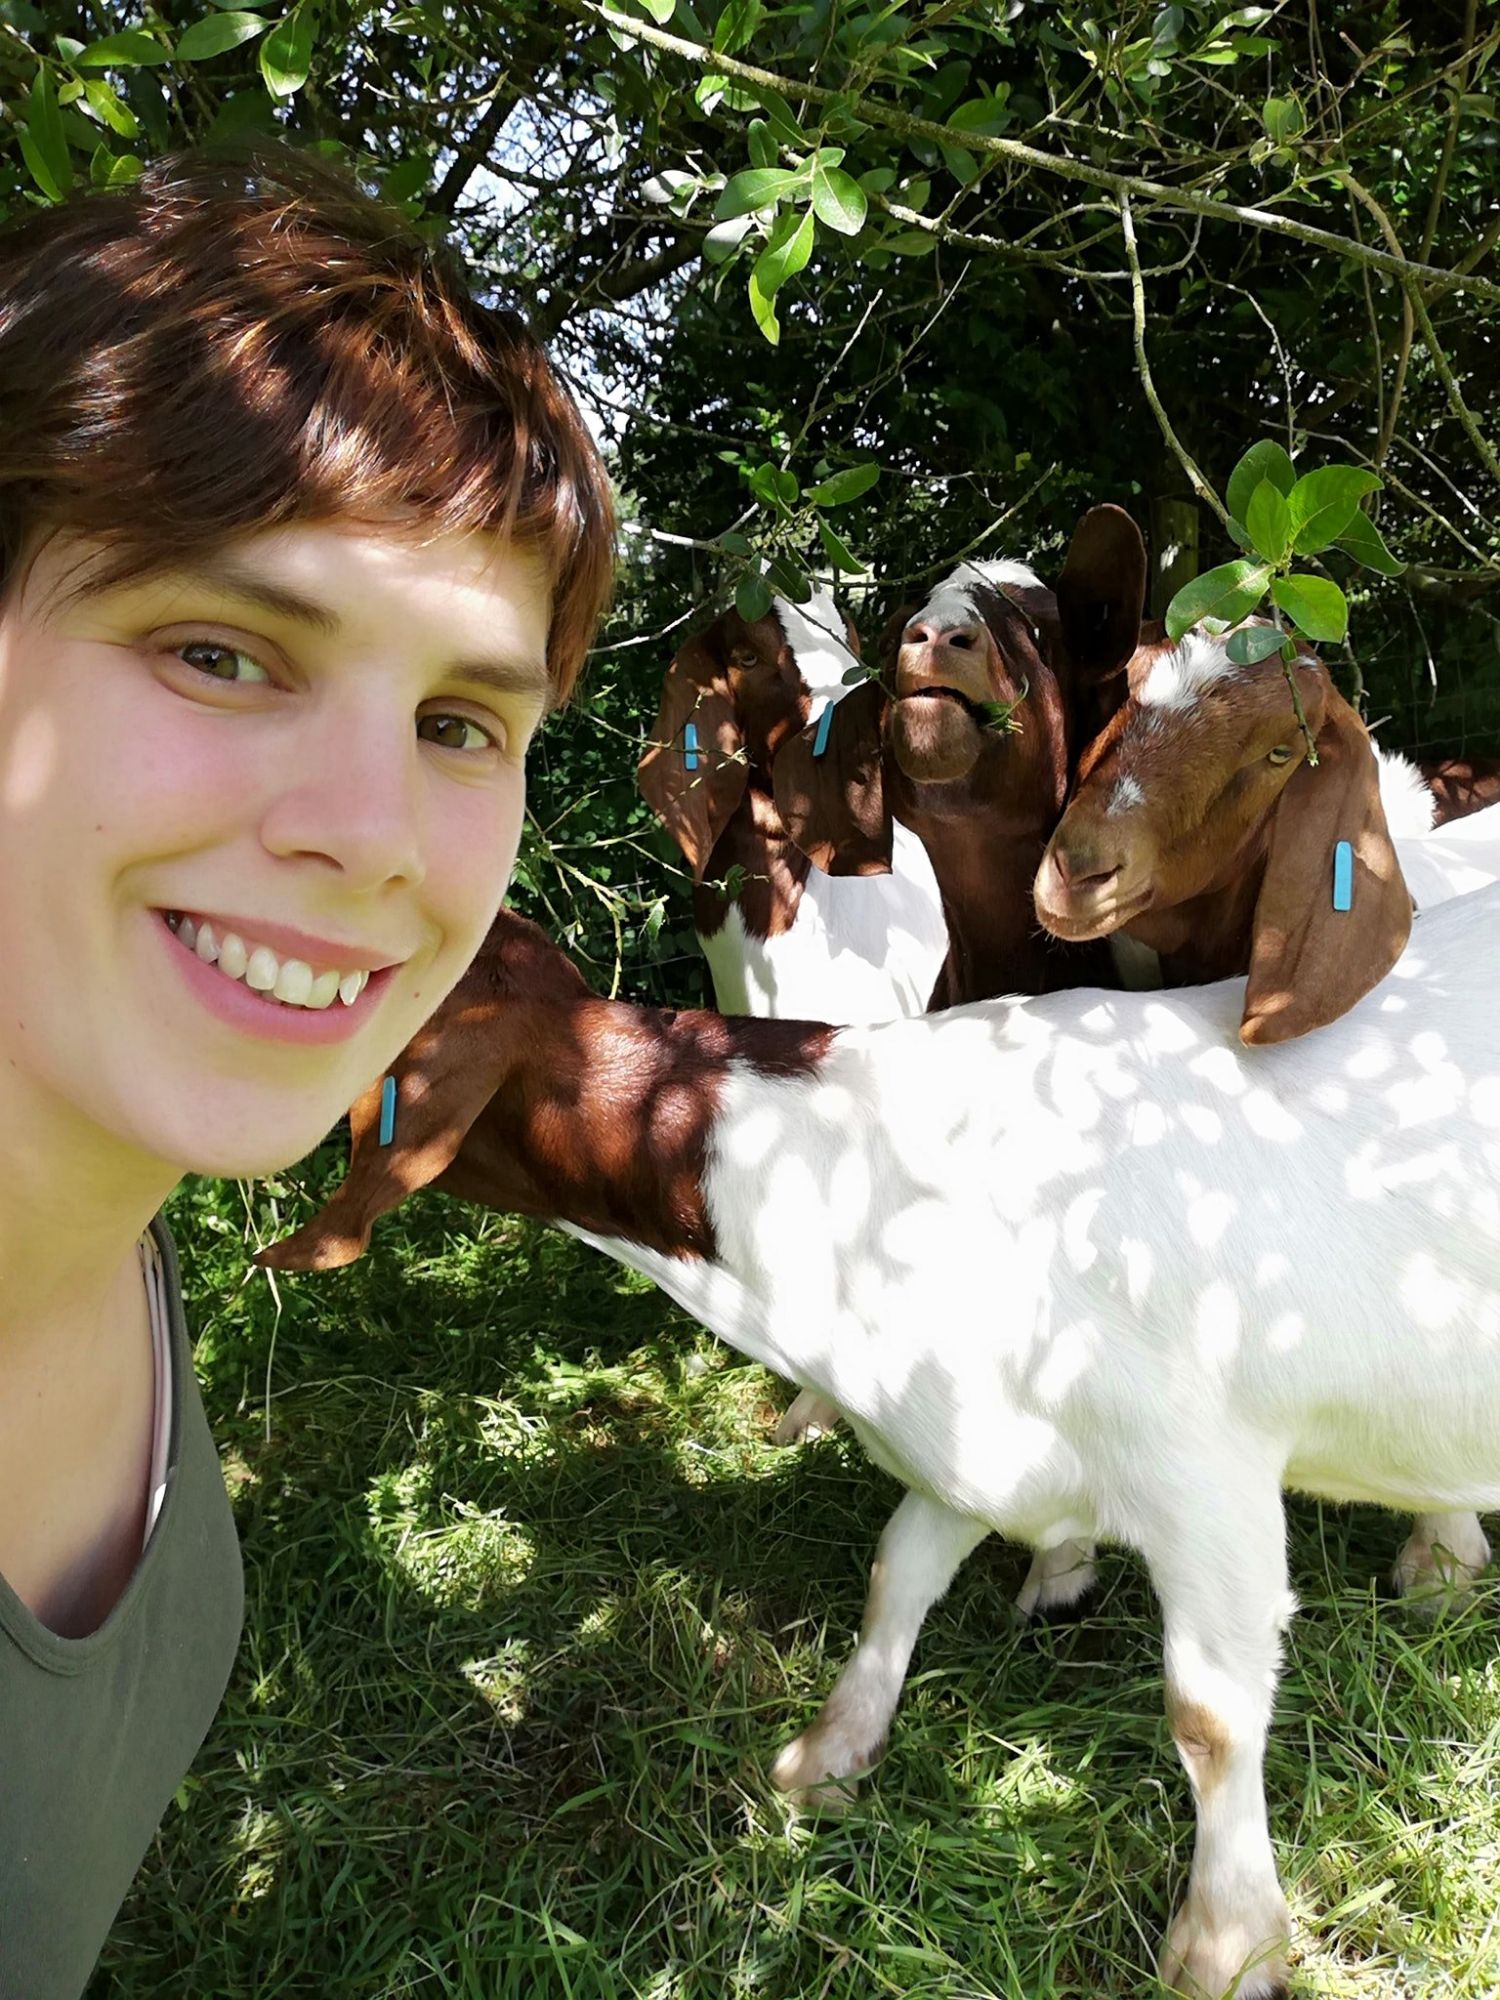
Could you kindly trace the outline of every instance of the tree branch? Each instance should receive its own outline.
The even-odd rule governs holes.
[[[1144,283],[1137,250],[1133,216],[1128,193],[1120,194],[1120,211],[1126,254],[1131,274],[1135,354],[1137,367],[1143,390],[1167,444],[1186,474],[1194,491],[1227,528],[1229,521],[1228,513],[1196,463],[1178,438],[1158,394],[1151,374],[1145,346],[1146,310]]]

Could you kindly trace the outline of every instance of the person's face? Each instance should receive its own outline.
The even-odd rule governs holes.
[[[178,1170],[222,1175],[267,1172],[304,1154],[383,1070],[459,979],[498,908],[516,855],[524,806],[524,753],[547,704],[548,578],[533,552],[477,536],[451,536],[426,545],[364,524],[297,524],[230,543],[202,569],[100,589],[74,589],[92,545],[61,535],[42,545],[0,615],[0,1055],[53,1106]]]

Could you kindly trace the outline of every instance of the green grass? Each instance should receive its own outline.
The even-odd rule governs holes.
[[[637,1279],[559,1235],[425,1196],[379,1226],[374,1253],[348,1273],[280,1282],[246,1274],[247,1233],[280,1231],[281,1194],[208,1187],[180,1196],[174,1211],[207,1400],[235,1498],[247,1566],[247,1630],[224,1710],[150,1855],[90,1989],[91,1999],[456,1996],[469,2000],[987,2000],[1140,1995],[1191,1847],[1192,1809],[1162,1721],[1158,1621],[1141,1566],[1113,1551],[1086,1614],[1056,1627],[1022,1628],[1011,1610],[1023,1553],[986,1543],[930,1618],[885,1763],[847,1819],[798,1823],[763,1781],[775,1748],[809,1718],[853,1641],[872,1547],[898,1491],[841,1435],[790,1453],[765,1443],[778,1391]],[[1381,1579],[1403,1530],[1391,1516],[1292,1505],[1292,1570],[1301,1598],[1267,1766],[1273,1832],[1296,1919],[1302,1995],[1489,1996],[1500,1990],[1500,1680],[1493,1642],[1494,1591],[1434,1628],[1388,1600]],[[310,1178],[337,1171],[331,1147]]]

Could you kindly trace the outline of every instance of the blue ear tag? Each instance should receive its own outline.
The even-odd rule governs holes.
[[[1338,912],[1348,912],[1352,909],[1353,859],[1351,842],[1342,839],[1335,845],[1332,900],[1334,910]]]
[[[825,754],[835,704],[831,699],[823,709],[819,718],[814,739],[812,754],[817,759]]]
[[[397,1094],[396,1078],[392,1075],[388,1075],[383,1079],[378,1137],[380,1146],[387,1146],[393,1142]]]
[[[696,724],[690,720],[684,727],[684,757],[685,767],[689,772],[696,771],[698,764],[698,752],[699,748]]]

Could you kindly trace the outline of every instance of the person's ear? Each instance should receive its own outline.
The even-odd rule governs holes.
[[[738,715],[727,673],[711,642],[715,627],[687,642],[673,660],[664,678],[661,704],[636,774],[641,792],[681,848],[696,881],[702,882],[714,847],[744,795],[748,781],[748,767]]]
[[[1139,642],[1147,579],[1146,549],[1138,526],[1123,509],[1108,503],[1089,509],[1075,530],[1055,592],[1065,663],[1058,669],[1069,719],[1070,752],[1074,762],[1124,700],[1127,690],[1126,666]]]
[[[1403,878],[1381,805],[1378,766],[1364,724],[1330,685],[1316,742],[1319,764],[1299,767],[1284,789],[1274,811],[1268,860],[1253,917],[1250,967],[1239,1037],[1248,1045],[1264,1045],[1292,1039],[1342,1016],[1389,972],[1405,947],[1412,923],[1412,900]],[[1336,847],[1346,841],[1351,851],[1345,911],[1335,907]]]
[[[892,817],[886,798],[882,766],[881,725],[887,696],[877,682],[866,680],[836,701],[827,720],[821,715],[781,747],[771,770],[776,807],[791,839],[816,866],[832,876],[891,873]]]

